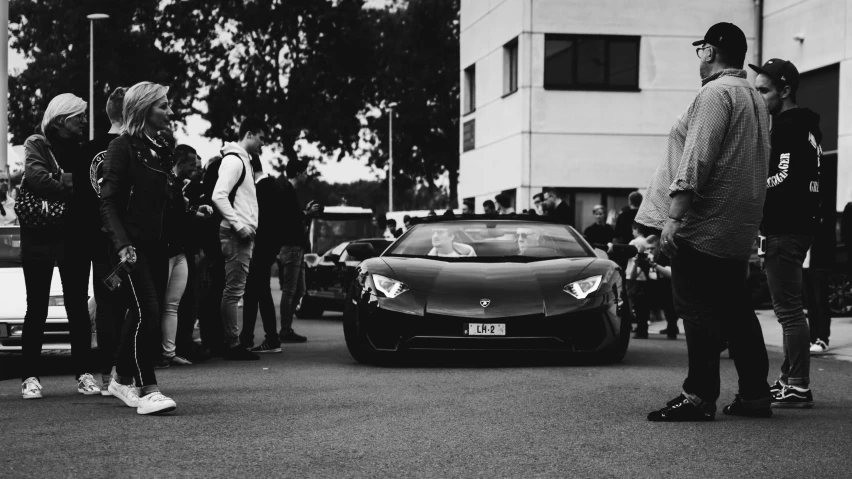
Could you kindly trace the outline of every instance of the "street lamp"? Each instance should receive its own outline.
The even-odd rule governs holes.
[[[397,106],[397,102],[392,102],[387,105],[389,112],[389,136],[388,140],[389,144],[389,167],[388,172],[389,194],[389,212],[393,211],[393,138],[392,134],[393,130],[392,126],[393,122],[393,109]]]
[[[97,13],[95,14],[86,15],[90,22],[90,72],[89,119],[89,139],[94,140],[94,24],[95,20],[110,18],[108,14]]]

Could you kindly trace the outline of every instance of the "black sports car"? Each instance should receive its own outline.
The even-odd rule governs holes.
[[[428,219],[409,230],[377,258],[369,245],[348,248],[350,255],[367,259],[360,264],[348,295],[344,315],[344,333],[349,352],[358,362],[384,362],[405,351],[422,350],[552,350],[593,355],[600,359],[619,361],[625,356],[630,337],[631,315],[621,268],[602,251],[593,249],[573,228],[530,218],[495,219],[476,217],[455,220],[443,218]]]

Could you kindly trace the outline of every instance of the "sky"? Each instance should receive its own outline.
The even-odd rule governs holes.
[[[384,177],[384,172],[380,172],[367,165],[366,161],[350,157],[346,157],[338,162],[333,158],[314,164],[322,179],[330,183],[348,183],[363,179],[370,180],[380,177]],[[220,140],[206,138],[201,135],[209,127],[209,123],[204,120],[198,115],[192,115],[186,119],[185,132],[180,128],[175,132],[175,136],[179,143],[185,143],[196,149],[203,161],[217,154],[222,145]],[[27,65],[25,58],[15,50],[9,48],[9,72],[11,76],[25,69]],[[272,166],[277,156],[270,147],[266,147],[262,159],[264,163],[264,170],[269,173],[273,171]],[[316,146],[309,144],[301,144],[303,153],[316,157],[320,156]],[[372,0],[368,3],[380,3],[385,0]]]

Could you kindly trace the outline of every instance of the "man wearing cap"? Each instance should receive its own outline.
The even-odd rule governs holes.
[[[695,99],[676,121],[670,132],[666,155],[650,184],[636,218],[637,223],[662,231],[660,248],[671,259],[673,296],[677,313],[684,321],[688,352],[688,374],[681,394],[662,408],[647,415],[649,421],[711,421],[715,419],[716,402],[720,394],[719,351],[723,338],[727,341],[739,375],[739,391],[733,403],[722,410],[727,414],[761,417],[771,417],[767,354],[760,324],[751,305],[746,283],[747,266],[762,215],[770,150],[769,119],[763,100],[748,82],[743,68],[747,47],[745,34],[732,23],[719,23],[710,28],[703,39],[696,42],[702,86]]]
[[[775,312],[783,329],[784,345],[784,360],[779,378],[772,387],[773,396],[772,407],[809,408],[813,406],[813,397],[809,387],[810,334],[802,303],[802,265],[820,222],[819,167],[821,154],[819,116],[806,108],[797,108],[796,95],[799,82],[799,72],[791,62],[779,59],[770,59],[761,67],[749,65],[758,75],[754,83],[773,118],[771,137],[771,152],[761,233],[766,237],[765,269]]]

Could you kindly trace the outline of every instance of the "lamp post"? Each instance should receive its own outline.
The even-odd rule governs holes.
[[[393,109],[397,106],[397,102],[392,102],[387,105],[389,112],[389,139],[388,137],[389,145],[389,167],[388,172],[389,194],[389,210],[390,212],[394,211],[393,206],[393,135],[393,126],[392,128],[394,114]]]
[[[86,16],[90,21],[90,75],[89,116],[89,139],[94,140],[94,24],[95,20],[110,18],[108,14],[97,13],[88,15]]]

